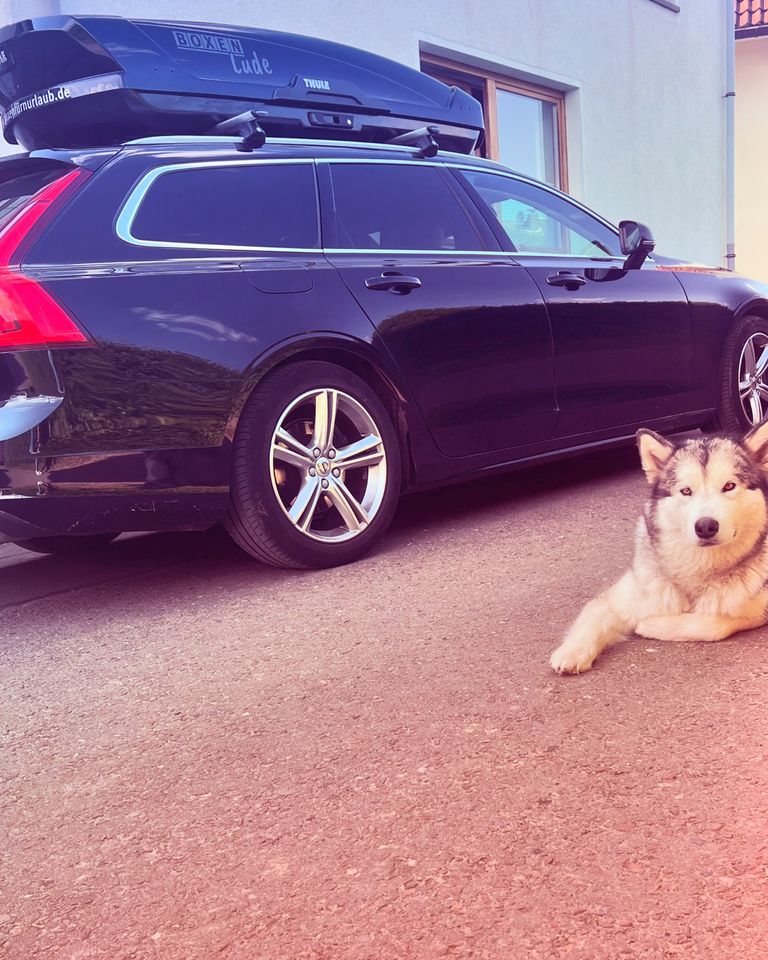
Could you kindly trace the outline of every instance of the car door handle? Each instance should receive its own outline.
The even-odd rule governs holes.
[[[365,286],[370,290],[383,290],[398,294],[405,294],[422,286],[421,280],[417,277],[407,276],[397,273],[382,273],[380,276],[371,278],[365,280]]]
[[[551,286],[562,287],[572,291],[578,289],[587,282],[585,277],[573,273],[569,271],[560,271],[556,274],[550,275],[546,278],[546,282]]]

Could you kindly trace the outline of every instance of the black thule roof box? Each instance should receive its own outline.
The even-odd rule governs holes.
[[[323,40],[265,30],[214,24],[130,20],[118,17],[58,16],[22,21],[0,29],[0,102],[5,139],[27,148],[104,146],[152,135],[205,135],[222,121],[249,110],[259,111],[262,129],[271,136],[359,140],[385,142],[429,124],[437,128],[435,136],[441,148],[471,153],[484,126],[480,104],[462,90],[447,86],[409,67],[364,51]]]

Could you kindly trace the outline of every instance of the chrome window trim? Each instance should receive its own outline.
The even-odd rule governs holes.
[[[147,172],[138,182],[121,206],[115,222],[115,232],[120,239],[133,246],[184,250],[231,251],[244,251],[256,253],[355,254],[364,255],[377,254],[389,256],[395,255],[504,257],[514,259],[535,258],[585,260],[601,263],[624,260],[619,256],[600,258],[552,252],[524,252],[497,250],[428,250],[361,248],[340,248],[322,247],[321,226],[319,204],[319,191],[316,186],[318,245],[314,247],[284,247],[208,244],[196,242],[149,240],[134,237],[131,228],[139,209],[149,190],[159,177],[169,173],[193,169],[238,166],[310,164],[314,167],[318,164],[370,164],[410,166],[416,161],[419,167],[466,170],[502,176],[517,182],[523,182],[549,193],[571,204],[601,223],[618,237],[618,231],[615,226],[573,198],[550,186],[528,177],[503,169],[459,162],[426,160],[378,158],[257,158],[245,160],[222,160],[179,162],[158,166]],[[168,138],[146,138],[143,142],[168,142]],[[381,144],[365,144],[366,147],[381,149]],[[196,139],[222,141],[218,136]],[[189,142],[189,138],[179,137],[182,142]],[[399,148],[411,153],[414,148]],[[319,141],[306,141],[315,145]],[[294,139],[285,143],[297,143]]]
[[[419,165],[430,165],[494,173],[527,183],[563,198],[602,222],[618,235],[617,227],[571,196],[547,184],[505,167],[497,161],[481,158],[475,163],[466,163],[466,154],[440,150],[439,156],[456,158],[459,162],[452,161],[445,163],[421,160]],[[291,138],[277,138],[267,137],[266,144],[334,147],[340,149],[361,149],[398,151],[411,156],[417,154],[418,148],[396,144]],[[195,143],[238,143],[241,137],[203,136],[192,137],[170,135],[141,138],[127,141],[125,145],[146,145],[174,143],[184,144]],[[244,162],[315,162],[337,163],[346,162],[385,163],[408,162],[392,160],[385,157],[371,159],[363,158],[328,158],[268,158]],[[226,163],[236,161],[209,161]]]
[[[343,254],[369,256],[373,254],[388,256],[406,255],[449,258],[460,256],[481,257],[489,257],[499,260],[509,260],[515,258],[515,253],[501,250],[492,251],[436,249],[432,250],[426,249],[391,249],[369,248],[341,248],[325,247],[322,251],[327,254]]]
[[[464,163],[432,161],[419,161],[418,166],[426,166],[465,170],[501,176],[519,182],[523,182],[553,195],[576,207],[608,228],[618,237],[618,228],[575,199],[559,190],[532,178],[505,169],[491,168]],[[315,162],[319,164],[368,164],[411,165],[414,161],[404,160],[391,160],[384,158],[329,158],[316,158]]]
[[[597,257],[579,254],[574,254],[538,252],[516,252],[508,254],[515,259],[544,259],[548,260],[559,259],[578,260],[583,261],[587,260],[593,263],[624,263],[625,258],[619,255],[613,255],[601,257]]]
[[[452,250],[441,249],[437,250],[392,249],[364,248],[336,248],[326,247],[322,251],[327,254],[357,254],[364,255],[379,254],[388,256],[393,255],[403,255],[444,257],[467,256],[489,257],[500,260],[514,260],[527,258],[534,259],[563,259],[583,261],[587,260],[591,263],[607,264],[624,262],[624,258],[619,256],[607,256],[602,258],[573,254],[543,253],[521,253],[500,250],[494,251]]]
[[[474,171],[482,173],[498,175],[517,182],[523,182],[542,190],[576,207],[605,226],[615,235],[619,235],[617,227],[568,195],[535,179],[503,169],[491,168],[464,163],[423,160],[418,162],[418,166],[424,166]],[[316,158],[315,162],[319,164],[380,164],[408,166],[414,164],[412,160],[392,160],[384,158],[329,158]],[[587,257],[573,254],[547,253],[528,253],[513,251],[496,251],[511,257],[539,257],[590,260],[597,262],[624,260],[619,255],[611,255],[604,258]],[[488,251],[439,251],[443,253],[463,253],[472,252],[483,253]],[[429,253],[432,251],[385,251],[388,252],[411,253]],[[386,252],[374,249],[361,249],[357,252]],[[334,250],[326,247],[326,252],[351,252],[347,250]]]
[[[148,240],[135,237],[130,230],[147,193],[161,176],[176,172],[197,169],[267,165],[294,165],[298,164],[311,165],[314,172],[314,158],[262,158],[249,160],[222,160],[185,162],[162,165],[154,168],[146,173],[139,181],[124,202],[115,221],[115,231],[118,237],[125,242],[135,246],[172,249],[233,250],[259,252],[272,252],[319,253],[321,249],[321,233],[319,203],[319,194],[315,177],[316,220],[318,241],[315,247],[272,247],[245,245],[230,245],[177,241]]]

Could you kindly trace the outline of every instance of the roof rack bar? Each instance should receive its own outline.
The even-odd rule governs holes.
[[[219,135],[238,134],[244,138],[237,149],[247,153],[263,146],[266,140],[266,133],[261,125],[260,120],[268,116],[268,111],[249,110],[221,122],[215,125],[209,132],[213,135]]]
[[[317,147],[328,147],[349,150],[382,150],[391,149],[409,153],[414,149],[407,145],[399,145],[384,141],[372,141],[328,140],[309,138],[268,136],[265,145],[299,145]],[[204,135],[192,134],[188,135],[170,134],[141,137],[125,141],[126,144],[136,146],[158,144],[183,144],[196,143],[214,145],[221,144],[229,139],[238,139],[224,135]],[[472,159],[472,155],[454,151],[440,150],[441,156],[457,157],[465,160],[468,158]],[[496,165],[501,169],[505,169],[502,164],[486,159],[484,163]]]
[[[439,147],[436,137],[439,132],[439,126],[430,125],[406,132],[388,141],[386,145],[400,145],[417,147],[417,156],[428,158],[434,157],[438,153]]]

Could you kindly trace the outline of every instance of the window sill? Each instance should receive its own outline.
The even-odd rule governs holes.
[[[680,13],[681,8],[677,3],[672,0],[650,0],[653,2],[668,9],[673,12]]]

